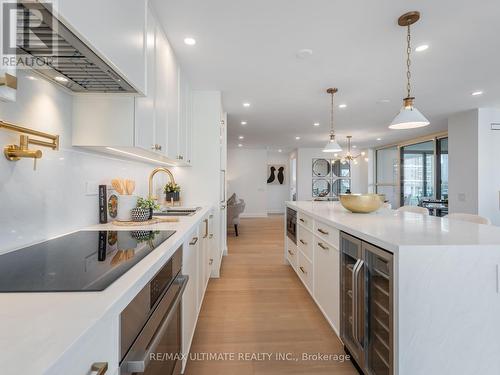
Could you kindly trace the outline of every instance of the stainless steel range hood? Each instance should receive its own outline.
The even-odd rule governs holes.
[[[42,4],[28,4],[18,3],[17,18],[16,51],[19,59],[29,57],[33,63],[32,68],[49,79],[75,92],[114,93],[136,93],[137,91],[129,84],[60,21]],[[30,27],[26,25],[36,25],[36,27]]]

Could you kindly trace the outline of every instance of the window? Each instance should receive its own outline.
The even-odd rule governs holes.
[[[437,199],[448,200],[448,138],[442,138],[437,140],[437,153],[439,162],[437,172],[439,188],[437,192]]]
[[[402,166],[401,177],[401,205],[420,205],[423,198],[433,198],[435,190],[435,168],[434,164],[435,144],[434,140],[401,147],[401,162]]]
[[[384,194],[386,200],[390,203],[393,208],[399,207],[399,196],[398,198],[399,186],[398,176],[399,170],[399,151],[397,146],[376,150],[376,194]]]

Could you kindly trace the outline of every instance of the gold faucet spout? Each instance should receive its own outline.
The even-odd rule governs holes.
[[[153,179],[156,174],[160,172],[162,172],[166,173],[169,177],[170,182],[175,185],[175,180],[173,175],[171,171],[168,169],[164,167],[159,167],[154,169],[151,173],[149,177],[149,190],[148,194],[149,198],[153,199],[157,199],[157,198],[153,196]]]

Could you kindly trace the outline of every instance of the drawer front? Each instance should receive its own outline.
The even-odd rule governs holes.
[[[311,217],[304,214],[300,212],[298,212],[297,215],[297,222],[302,225],[311,230],[313,230],[313,220]]]
[[[315,221],[314,229],[314,233],[320,240],[328,242],[329,245],[333,245],[338,250],[340,246],[340,231],[337,229],[318,221]]]
[[[314,246],[314,296],[330,322],[330,324],[334,326],[337,333],[340,332],[340,251],[316,236]]]
[[[298,256],[298,263],[297,272],[299,276],[302,280],[308,289],[310,293],[313,293],[313,267],[311,262],[305,257],[303,253],[299,251]]]
[[[313,234],[309,231],[303,228],[299,227],[298,231],[297,244],[299,249],[311,260],[312,260],[313,250]]]
[[[298,250],[297,246],[289,239],[287,239],[287,252],[286,256],[293,268],[297,268],[297,264]]]

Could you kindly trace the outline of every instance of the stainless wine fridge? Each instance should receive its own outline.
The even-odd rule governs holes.
[[[366,375],[393,375],[393,254],[345,233],[341,233],[341,337],[346,349],[351,355],[361,371]]]

